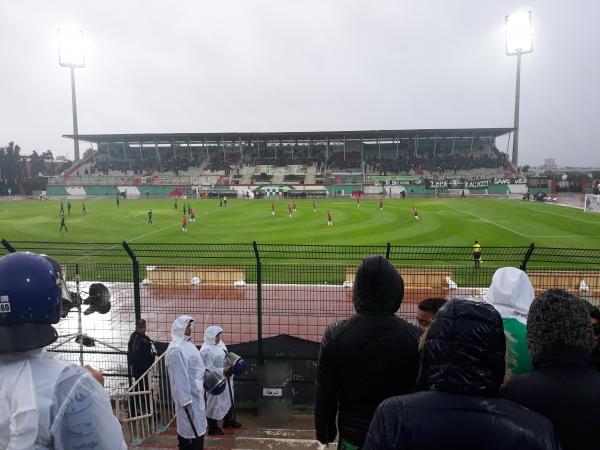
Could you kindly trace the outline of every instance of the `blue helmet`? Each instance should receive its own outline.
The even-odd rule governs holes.
[[[0,354],[25,351],[43,347],[50,344],[56,340],[58,336],[56,331],[51,325],[59,322],[62,298],[66,289],[59,264],[50,257],[30,253],[16,252],[0,258]]]

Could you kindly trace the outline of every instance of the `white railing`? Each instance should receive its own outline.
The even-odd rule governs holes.
[[[165,360],[163,353],[154,363],[126,392],[111,395],[111,399],[114,406],[115,414],[122,426],[124,437],[128,444],[138,445],[151,434],[165,431],[175,417],[175,411],[170,389]]]

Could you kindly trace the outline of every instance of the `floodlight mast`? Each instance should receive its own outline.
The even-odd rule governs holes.
[[[73,124],[74,142],[74,161],[80,160],[79,149],[77,112],[75,82],[75,77],[74,68],[85,68],[85,60],[83,48],[83,32],[76,28],[68,26],[66,27],[58,28],[58,39],[59,61],[60,66],[70,68],[72,101]]]
[[[506,53],[509,56],[517,55],[517,68],[515,98],[514,125],[514,130],[512,162],[516,166],[518,166],[519,119],[520,101],[520,84],[521,56],[526,53],[531,53],[533,50],[533,31],[531,10],[514,13],[505,17],[505,31]]]

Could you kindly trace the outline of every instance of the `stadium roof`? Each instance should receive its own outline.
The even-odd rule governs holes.
[[[468,138],[489,137],[494,138],[512,132],[514,128],[461,128],[457,129],[424,129],[402,130],[370,130],[336,131],[288,132],[235,132],[213,133],[152,133],[130,134],[79,134],[78,140],[95,143],[102,142],[137,142],[206,141],[236,141],[240,139],[245,141],[258,140],[321,140],[364,139],[368,140],[385,139],[429,138]],[[75,135],[63,135],[63,137],[73,139]]]

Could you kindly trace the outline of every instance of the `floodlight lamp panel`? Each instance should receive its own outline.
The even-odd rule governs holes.
[[[533,31],[531,11],[521,11],[514,14],[507,15],[505,19],[505,30],[506,52],[507,55],[514,55],[528,53],[532,52],[533,48]]]
[[[74,26],[66,25],[57,29],[58,37],[59,64],[64,67],[83,68],[85,65],[85,50],[84,39],[82,30]]]

